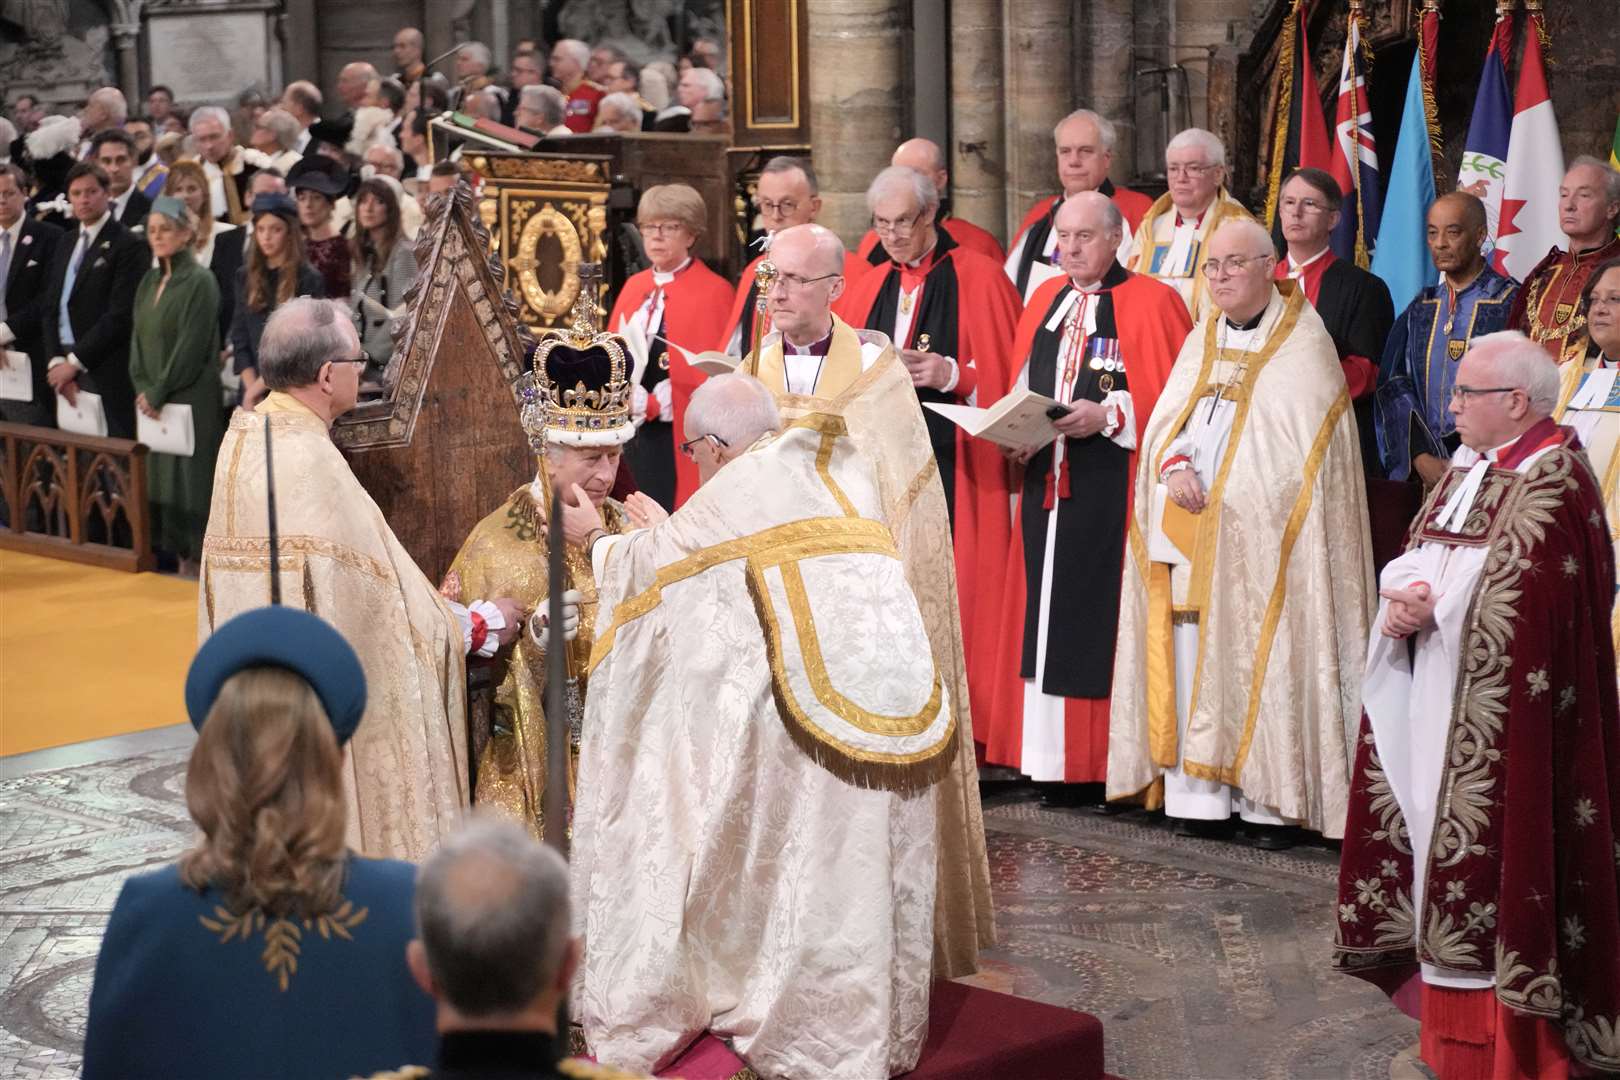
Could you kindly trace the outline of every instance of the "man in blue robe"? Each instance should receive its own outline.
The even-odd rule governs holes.
[[[1430,487],[1445,473],[1452,452],[1460,445],[1450,407],[1457,367],[1473,339],[1507,328],[1518,284],[1488,267],[1482,252],[1487,226],[1483,203],[1471,194],[1459,191],[1444,195],[1431,206],[1427,218],[1427,243],[1433,260],[1443,277],[1440,283],[1424,287],[1393,326],[1382,357],[1374,403],[1374,418],[1379,454],[1389,479],[1402,481],[1415,474]]]

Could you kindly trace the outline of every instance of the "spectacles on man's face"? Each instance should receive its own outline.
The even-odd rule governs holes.
[[[719,448],[729,448],[729,443],[719,436],[711,433],[706,433],[692,439],[679,444],[678,450],[690,460],[695,460],[695,447],[706,440],[710,441]]]
[[[1452,387],[1451,401],[1466,405],[1473,399],[1482,395],[1519,392],[1522,388],[1514,387],[1488,388],[1475,388],[1457,384]]]
[[[871,219],[871,225],[874,231],[881,235],[901,237],[910,235],[918,226],[926,210],[920,210],[913,214],[896,219],[884,219],[874,215]]]
[[[1202,264],[1201,270],[1206,277],[1212,279],[1216,278],[1224,273],[1228,275],[1235,275],[1243,272],[1252,264],[1258,264],[1274,257],[1268,254],[1258,255],[1231,255],[1222,260],[1211,259]]]
[[[346,364],[353,365],[360,365],[362,369],[371,362],[369,356],[363,354],[356,357],[335,359],[328,362],[334,365]]]
[[[758,205],[763,215],[771,217],[789,217],[797,211],[799,204],[796,200],[789,199],[776,202],[769,200],[762,199],[758,201]]]
[[[1279,209],[1284,211],[1297,209],[1301,213],[1307,215],[1314,215],[1326,212],[1328,208],[1325,203],[1311,198],[1301,198],[1297,199],[1284,197],[1279,204]]]
[[[1173,163],[1167,165],[1166,174],[1168,179],[1183,176],[1195,179],[1199,178],[1218,166],[1205,163]]]
[[[773,281],[773,287],[780,286],[787,292],[799,292],[816,283],[843,276],[836,272],[812,278],[806,278],[796,274],[788,273],[779,274]]]

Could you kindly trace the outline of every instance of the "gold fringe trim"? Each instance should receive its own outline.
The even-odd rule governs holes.
[[[1450,174],[1444,169],[1444,149],[1438,121],[1438,109],[1434,83],[1436,59],[1429,55],[1425,45],[1425,36],[1422,21],[1432,14],[1436,20],[1437,40],[1439,12],[1425,10],[1420,20],[1418,36],[1418,49],[1420,57],[1420,79],[1426,127],[1430,145],[1432,170],[1436,183],[1437,195],[1447,193],[1440,188],[1441,178]]]
[[[1293,82],[1301,0],[1292,0],[1287,17],[1287,28],[1282,38],[1277,63],[1277,90],[1275,114],[1275,128],[1267,187],[1265,210],[1265,223],[1268,231],[1274,226],[1281,179],[1281,167],[1285,156],[1292,101]]]
[[[771,688],[777,711],[790,738],[800,750],[827,771],[852,786],[910,795],[926,790],[943,780],[953,767],[957,728],[954,709],[950,711],[943,737],[935,746],[907,755],[880,754],[845,746],[817,726],[794,699],[782,661],[783,645],[761,568],[751,563],[745,582],[766,639],[771,668]],[[942,689],[936,668],[935,691],[928,704],[939,712]]]

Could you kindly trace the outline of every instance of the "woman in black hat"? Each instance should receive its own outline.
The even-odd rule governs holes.
[[[252,409],[267,390],[258,376],[257,348],[269,315],[279,306],[295,296],[326,297],[324,279],[307,261],[297,206],[285,194],[264,194],[255,198],[251,208],[253,241],[237,274],[235,308],[230,335],[234,355],[233,366],[242,381],[242,407]]]
[[[91,995],[82,1074],[90,1080],[106,1077],[303,1077],[363,1075],[434,1053],[434,1004],[410,979],[404,948],[413,937],[414,868],[408,863],[361,858],[346,848],[345,745],[363,716],[367,688],[358,656],[333,627],[307,612],[276,606],[249,611],[220,627],[200,648],[186,681],[186,705],[198,735],[186,775],[186,804],[201,836],[177,864],[127,879],[106,928]]]
[[[335,202],[347,194],[353,177],[344,165],[322,154],[308,154],[288,173],[287,186],[295,197],[309,260],[324,279],[327,297],[348,297],[351,291],[351,256],[349,244],[334,222]]]

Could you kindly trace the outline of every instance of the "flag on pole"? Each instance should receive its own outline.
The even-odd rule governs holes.
[[[1612,169],[1620,170],[1620,117],[1617,117],[1616,129],[1613,141],[1611,145],[1610,157],[1609,162]]]
[[[1329,168],[1330,157],[1325,118],[1322,111],[1320,95],[1312,65],[1306,33],[1306,3],[1302,0],[1293,0],[1283,33],[1277,68],[1279,78],[1275,130],[1266,204],[1266,221],[1275,234],[1276,205],[1282,180],[1296,167]]]
[[[1457,189],[1473,193],[1484,203],[1488,220],[1487,253],[1491,250],[1497,236],[1513,118],[1513,102],[1508,88],[1507,71],[1512,48],[1511,0],[1503,0],[1505,6],[1499,6],[1496,24],[1485,58],[1457,181]]]
[[[1336,178],[1343,200],[1340,222],[1333,231],[1331,243],[1335,255],[1366,269],[1379,228],[1383,198],[1376,143],[1372,129],[1363,67],[1360,2],[1352,0],[1348,21],[1346,43],[1342,65],[1329,172]]]
[[[1370,269],[1387,284],[1396,312],[1404,311],[1422,287],[1435,281],[1437,272],[1426,243],[1426,213],[1436,197],[1424,92],[1422,50],[1413,59],[1391,170],[1376,249]]]
[[[1532,8],[1527,15],[1524,45],[1516,91],[1496,248],[1491,263],[1500,272],[1522,281],[1545,255],[1564,240],[1558,217],[1558,193],[1564,171],[1561,141],[1543,67],[1542,45],[1545,35],[1541,11]]]

